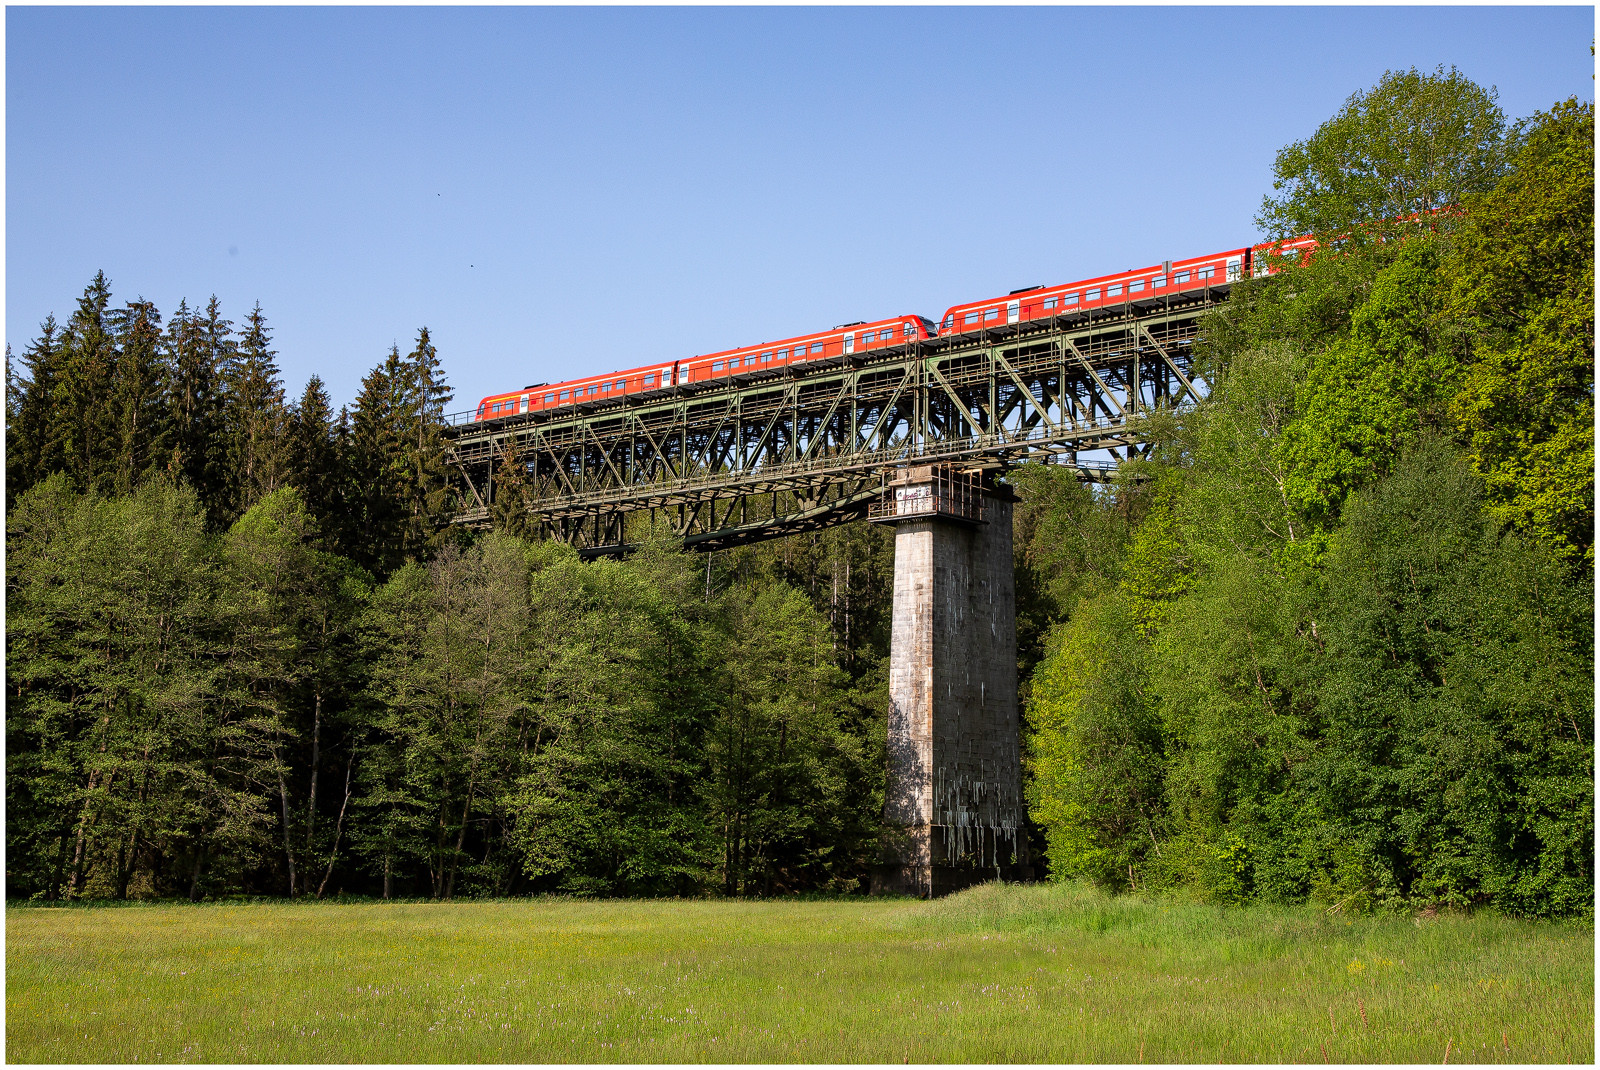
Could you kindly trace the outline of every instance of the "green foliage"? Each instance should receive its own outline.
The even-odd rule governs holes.
[[[1122,553],[1133,525],[1149,506],[1150,495],[1132,481],[1099,491],[1079,479],[1074,469],[1051,465],[1021,467],[1008,475],[1008,482],[1021,499],[1014,509],[1013,538],[1017,592],[1019,659],[1024,677],[1044,655],[1051,623],[1069,616],[1078,602],[1116,584],[1122,576]]]
[[[1458,348],[1441,337],[1440,313],[1443,296],[1439,283],[1442,259],[1438,243],[1420,235],[1404,242],[1392,261],[1379,271],[1363,304],[1353,313],[1348,331],[1312,357],[1297,395],[1293,423],[1268,431],[1282,438],[1282,453],[1286,464],[1285,497],[1321,531],[1335,524],[1343,501],[1353,489],[1384,475],[1406,442],[1423,430],[1441,430],[1448,424],[1447,409],[1462,379]]]
[[[1594,104],[1568,100],[1529,121],[1511,173],[1494,189],[1471,201],[1446,274],[1451,279],[1450,306],[1472,338],[1473,362],[1453,406],[1458,432],[1486,481],[1490,512],[1520,532],[1593,572],[1594,280]]]
[[[1466,197],[1490,188],[1505,169],[1504,119],[1492,90],[1484,90],[1452,68],[1447,72],[1441,67],[1429,75],[1411,70],[1386,72],[1374,88],[1353,94],[1339,113],[1320,126],[1311,137],[1281,149],[1273,163],[1275,196],[1265,196],[1256,224],[1273,237],[1286,238],[1314,232],[1321,239],[1349,239],[1362,232],[1373,237],[1415,216],[1462,204]]]
[[[1382,892],[1462,905],[1484,900],[1518,913],[1569,913],[1585,909],[1592,899],[1593,783],[1592,591],[1589,585],[1572,585],[1549,555],[1499,533],[1481,508],[1481,482],[1447,446],[1431,440],[1403,459],[1395,474],[1355,501],[1329,563],[1328,648],[1330,670],[1321,706],[1331,722],[1314,784],[1324,812],[1338,815],[1344,832],[1366,844]]]
[[[1049,652],[1036,671],[1029,711],[1029,804],[1034,821],[1045,828],[1052,879],[1086,878],[1110,886],[1137,887],[1145,858],[1157,845],[1157,828],[1165,823],[1163,734],[1148,678],[1139,626],[1127,596],[1107,590],[1079,603],[1076,614],[1053,634]]]
[[[1056,872],[1221,901],[1321,901],[1337,912],[1438,904],[1538,915],[1593,913],[1593,107],[1569,101],[1525,123],[1508,151],[1492,97],[1454,75],[1392,75],[1278,160],[1280,198],[1267,200],[1261,222],[1280,235],[1319,231],[1319,254],[1239,286],[1228,308],[1208,321],[1203,349],[1212,391],[1198,407],[1153,421],[1148,459],[1126,467],[1146,484],[1149,501],[1120,554],[1118,593],[1077,603],[1033,678],[1033,816],[1044,826]],[[1107,782],[1151,800],[1147,850],[1130,831],[1134,811]],[[1449,207],[1420,226],[1405,216]]]
[[[243,888],[319,897],[347,882],[389,895],[460,896],[540,890],[629,895],[759,894],[861,887],[877,836],[884,728],[874,689],[850,685],[826,614],[794,587],[773,578],[709,591],[700,559],[651,544],[627,561],[583,562],[569,549],[497,533],[401,566],[381,585],[346,559],[328,552],[299,490],[268,493],[220,535],[210,535],[194,491],[157,479],[123,498],[76,493],[60,474],[24,493],[9,517],[8,542],[8,874],[13,891],[50,898],[204,895]]]
[[[20,360],[22,373],[14,376],[8,359],[6,494],[8,508],[21,492],[61,469],[60,442],[53,432],[56,416],[55,380],[60,373],[61,349],[53,314],[41,324],[39,337],[30,344]]]

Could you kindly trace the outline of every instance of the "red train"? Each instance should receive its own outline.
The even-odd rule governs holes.
[[[1060,285],[1033,287],[998,297],[951,306],[937,325],[918,314],[842,325],[828,331],[554,384],[534,384],[521,390],[484,397],[476,410],[475,420],[494,420],[517,414],[658,391],[682,385],[756,374],[798,363],[978,331],[996,326],[1184,294],[1270,271],[1268,254],[1275,250],[1288,257],[1304,255],[1315,245],[1310,237],[1283,242],[1262,244]]]

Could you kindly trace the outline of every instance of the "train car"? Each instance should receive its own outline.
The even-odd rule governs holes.
[[[1286,260],[1304,262],[1318,246],[1313,236],[1307,235],[1297,238],[1256,244],[1251,250],[1252,274],[1257,277],[1275,273],[1280,269],[1273,264],[1274,254]]]
[[[905,315],[889,319],[841,325],[829,331],[699,356],[679,363],[679,381],[691,384],[776,369],[790,364],[860,353],[931,338],[936,335],[934,324],[924,316]]]
[[[1030,287],[1001,296],[949,307],[937,326],[941,336],[965,334],[999,326],[1184,293],[1238,280],[1248,274],[1251,249],[1242,248],[1059,285]]]
[[[499,419],[512,415],[558,408],[563,406],[647,393],[674,385],[677,380],[677,362],[669,362],[553,384],[535,384],[518,391],[488,396],[481,400],[475,414],[476,421]]]
[[[474,416],[481,421],[652,392],[665,388],[775,370],[796,363],[859,354],[942,336],[960,335],[998,326],[1185,294],[1277,271],[1276,256],[1297,260],[1310,255],[1317,245],[1310,236],[1278,242],[1270,242],[1060,285],[1028,287],[1000,297],[950,306],[938,324],[916,314],[842,325],[827,331],[555,384],[539,384],[482,399]]]
[[[869,351],[937,336],[934,322],[920,315],[907,315],[884,320],[842,325],[830,331],[714,353],[685,360],[552,384],[535,384],[521,390],[482,398],[473,419],[482,421],[624,396],[632,396],[680,384],[710,381],[738,374],[749,374],[800,362]]]

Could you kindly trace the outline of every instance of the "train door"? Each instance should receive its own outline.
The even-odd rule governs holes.
[[[843,337],[843,352],[846,354],[852,354],[854,351],[854,346],[855,336],[854,332],[847,332]]]
[[[1234,282],[1239,280],[1241,273],[1241,257],[1237,256],[1232,256],[1227,259],[1226,266],[1226,280],[1229,282]]]
[[[518,411],[525,413],[529,411],[529,405],[530,395],[527,394],[523,394],[520,399],[520,410]]]
[[[1007,324],[1013,324],[1019,322],[1020,316],[1020,299],[1007,302]]]

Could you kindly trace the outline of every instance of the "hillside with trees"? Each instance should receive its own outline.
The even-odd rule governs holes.
[[[1594,107],[1571,100],[1508,128],[1490,94],[1454,73],[1394,72],[1276,160],[1277,186],[1257,220],[1274,238],[1316,233],[1318,253],[1271,278],[1247,281],[1204,329],[1211,392],[1202,405],[1165,415],[1147,459],[1125,466],[1112,493],[1095,498],[1048,470],[1018,474],[1035,504],[1022,564],[1058,622],[1044,642],[1030,693],[1032,816],[1046,831],[1052,875],[1230,901],[1319,901],[1345,910],[1407,904],[1489,905],[1518,914],[1563,914],[1593,910],[1593,308]]]
[[[216,299],[164,315],[143,298],[118,304],[97,274],[63,323],[51,318],[7,368],[7,879],[12,897],[48,899],[229,896],[746,895],[862,891],[879,849],[893,555],[890,533],[865,523],[709,555],[685,554],[648,529],[628,559],[592,561],[532,536],[513,508],[481,534],[455,528],[440,433],[453,396],[429,331],[382,356],[351,403],[338,409],[317,377],[289,396],[262,308],[232,323]],[[1276,238],[1316,233],[1317,254],[1245,283],[1203,330],[1205,401],[1156,415],[1144,455],[1099,489],[1056,466],[1015,469],[1018,619],[1033,835],[1052,877],[1210,900],[1317,901],[1346,911],[1441,903],[1547,916],[1593,910],[1593,105],[1572,101],[1509,125],[1488,92],[1452,72],[1395,72],[1279,157],[1257,224]]]

